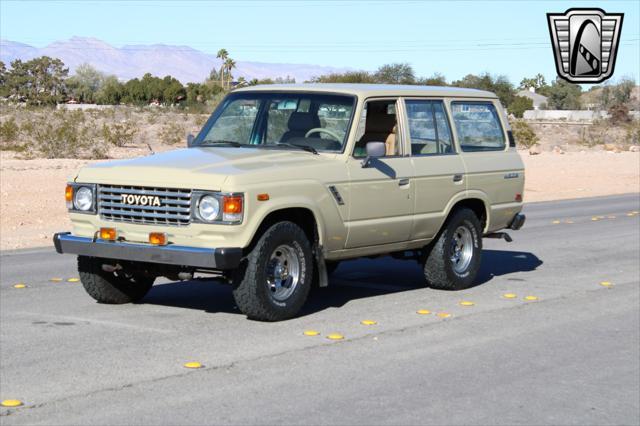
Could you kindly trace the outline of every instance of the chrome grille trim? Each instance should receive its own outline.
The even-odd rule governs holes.
[[[109,185],[98,185],[97,197],[98,203],[98,212],[103,220],[154,225],[185,226],[191,223],[191,206],[192,190],[184,189],[129,186]],[[122,194],[133,195],[159,196],[162,206],[129,205],[121,202]]]

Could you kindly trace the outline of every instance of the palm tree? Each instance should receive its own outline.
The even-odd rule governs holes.
[[[229,58],[227,58],[224,63],[225,68],[226,68],[229,81],[229,87],[230,89],[232,79],[231,70],[236,67],[236,63],[233,59]]]
[[[229,55],[227,50],[223,48],[218,51],[217,54],[216,58],[221,59],[222,62],[220,70],[221,87],[224,89],[224,73],[226,65],[226,61]]]

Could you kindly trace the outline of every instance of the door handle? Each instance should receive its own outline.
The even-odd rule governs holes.
[[[400,186],[404,186],[409,184],[410,182],[411,181],[407,178],[403,178],[398,181],[398,185]]]
[[[453,177],[453,182],[461,182],[463,179],[463,174],[455,174]]]

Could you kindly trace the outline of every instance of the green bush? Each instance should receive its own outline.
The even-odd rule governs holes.
[[[511,123],[514,138],[517,144],[528,149],[537,144],[539,140],[536,134],[530,126],[524,121],[520,120],[516,120]]]
[[[18,150],[17,148],[20,146],[15,143],[19,138],[20,128],[13,117],[9,117],[5,122],[0,123],[0,145],[1,149],[12,150]]]

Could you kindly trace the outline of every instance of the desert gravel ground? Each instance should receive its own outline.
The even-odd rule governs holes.
[[[345,261],[331,278],[329,288],[318,291],[300,317],[275,324],[249,321],[234,308],[230,287],[212,281],[158,282],[140,304],[115,306],[95,304],[79,283],[67,279],[77,277],[74,256],[57,255],[51,248],[5,252],[0,256],[0,399],[19,399],[26,405],[16,409],[0,408],[0,425],[102,424],[107,425],[179,424],[326,424],[375,425],[379,424],[632,425],[640,424],[640,332],[639,328],[640,264],[640,198],[630,195],[526,204],[526,227],[512,234],[514,243],[486,239],[481,270],[475,287],[462,291],[441,291],[425,288],[416,262],[387,259]],[[189,361],[198,361],[205,367],[191,371],[182,366]],[[334,331],[345,336],[339,342],[325,338]],[[302,335],[309,328],[321,332],[317,337]],[[376,325],[362,326],[361,320],[376,320]],[[428,309],[433,313],[418,316],[418,309]],[[460,301],[475,302],[472,306],[461,306]],[[435,314],[444,312],[451,314],[445,319]]]
[[[12,154],[3,151],[0,155],[0,250],[6,250],[50,245],[53,233],[70,229],[63,198],[65,184],[77,169],[88,162],[79,160],[19,160]],[[526,171],[525,201],[531,202],[640,192],[640,153],[627,152],[611,153],[600,151],[568,152],[564,154],[544,153],[533,157],[524,150],[521,155],[525,163]],[[147,154],[146,149],[134,149],[116,153],[121,157]]]

